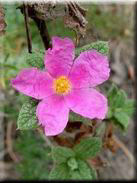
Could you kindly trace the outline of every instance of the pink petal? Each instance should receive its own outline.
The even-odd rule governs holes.
[[[54,136],[59,134],[63,131],[67,124],[68,120],[69,113],[69,109],[66,105],[63,97],[61,96],[56,95],[52,95],[38,104],[36,113],[39,120],[39,124],[42,124],[45,128],[45,132],[46,136]]]
[[[27,69],[24,69],[18,74],[16,78],[11,81],[13,87],[24,94],[28,96],[30,96],[37,99],[42,99],[53,94],[52,84],[53,80],[51,76],[48,73],[40,71],[36,68],[31,68]]]
[[[90,51],[86,51],[80,54],[80,55],[74,62],[74,66],[73,66],[71,71],[69,77],[72,83],[74,88],[80,88],[90,86],[92,87],[102,83],[108,79],[109,77],[110,70],[109,67],[109,63],[107,57],[100,53],[94,50]]]
[[[52,49],[48,49],[45,54],[45,66],[49,73],[55,78],[62,75],[68,75],[69,72],[71,68],[73,63],[74,53],[74,45],[72,41],[68,38],[62,39],[58,37],[53,37],[52,40],[52,44],[53,48]]]
[[[96,118],[99,119],[104,119],[107,112],[107,100],[105,96],[104,96],[100,93],[94,89],[88,88],[84,88],[80,89],[74,89],[69,95],[65,96],[65,101],[70,109],[76,113],[77,113],[85,117],[92,119]]]

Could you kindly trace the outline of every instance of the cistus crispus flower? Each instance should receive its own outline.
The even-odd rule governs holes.
[[[69,117],[69,112],[70,110],[83,116],[92,119],[104,119],[107,112],[107,101],[106,97],[93,88],[94,87],[102,83],[108,79],[110,71],[107,56],[105,56],[95,50],[86,51],[81,53],[79,57],[75,59],[75,48],[73,42],[68,38],[63,39],[58,37],[52,37],[52,49],[50,48],[46,51],[44,59],[45,67],[43,71],[36,68],[32,68],[24,69],[18,74],[16,78],[11,81],[13,87],[19,91],[26,95],[34,98],[40,100],[36,110],[36,114],[40,125],[44,127],[46,136],[53,136],[59,134],[63,131],[67,124]]]

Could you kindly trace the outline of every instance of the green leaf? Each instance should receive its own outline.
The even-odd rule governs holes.
[[[127,98],[125,91],[121,90],[119,90],[116,95],[113,99],[113,101],[112,99],[113,103],[112,107],[115,108],[123,107],[125,105]]]
[[[74,170],[71,170],[70,173],[70,178],[74,180],[95,180],[96,178],[96,171],[92,168],[90,168],[86,162],[82,160],[78,159],[77,161],[78,165],[78,169]]]
[[[40,51],[38,52],[39,51],[35,52],[37,51],[34,52],[30,54],[28,53],[26,56],[26,61],[30,66],[40,68],[38,69],[43,69],[44,67],[44,56],[43,52]]]
[[[131,99],[128,99],[126,102],[126,103],[123,108],[123,110],[129,117],[133,115],[135,111],[135,101]]]
[[[66,147],[62,147],[58,146],[59,147],[53,147],[52,150],[52,154],[53,160],[57,163],[61,163],[65,162],[70,158],[75,156],[75,154],[71,149]]]
[[[112,86],[109,91],[107,95],[108,97],[108,101],[109,107],[108,111],[107,116],[108,119],[112,119],[112,120],[115,124],[119,125],[119,126],[122,130],[126,130],[127,126],[128,128],[129,118],[132,114],[133,115],[135,108],[135,101],[131,99],[128,99],[126,92],[124,90],[118,89],[116,85],[114,84],[112,84]]]
[[[78,160],[78,165],[80,174],[83,179],[92,179],[91,172],[90,168],[86,162],[82,160]]]
[[[127,100],[127,95],[125,91],[117,88],[117,86],[113,83],[109,91],[108,92],[107,97],[108,95],[109,105],[111,108],[119,108],[125,106],[125,104],[128,99]]]
[[[109,103],[110,108],[113,104],[113,102],[117,95],[118,91],[118,90],[117,86],[113,83],[108,92],[107,95]]]
[[[69,121],[73,121],[86,122],[91,122],[91,119],[83,117],[82,116],[71,111],[69,114]]]
[[[129,108],[135,108],[135,100],[131,99],[128,99],[126,103],[126,107]]]
[[[103,41],[99,41],[92,43],[79,48],[77,48],[75,54],[77,58],[80,54],[81,53],[85,51],[91,50],[94,49],[101,53],[105,55],[108,55],[109,50],[108,43],[109,42]]]
[[[76,156],[80,158],[85,159],[92,157],[95,157],[97,154],[101,149],[102,143],[100,139],[101,138],[94,137],[90,137],[92,138],[88,138],[82,139],[80,143],[76,145],[75,145],[73,149],[76,154]]]
[[[91,174],[92,178],[92,180],[96,180],[97,178],[97,174],[96,170],[92,167],[93,168],[90,167]]]
[[[71,170],[74,170],[78,168],[78,166],[77,162],[75,158],[70,158],[67,163]]]
[[[119,123],[123,130],[124,130],[128,127],[129,121],[129,117],[125,112],[118,110],[116,110],[114,114],[115,118],[116,118],[118,123]]]
[[[24,103],[19,113],[18,119],[17,121],[17,125],[18,129],[23,130],[27,130],[34,129],[38,127],[38,123],[36,115],[36,109],[37,101],[31,99]]]
[[[51,170],[51,171],[49,175],[49,179],[61,180],[70,179],[69,176],[69,169],[67,165],[68,164],[62,163],[57,165]]]
[[[16,170],[19,174],[21,179],[29,180],[33,180],[37,179],[42,180],[47,180],[50,171],[48,166],[46,165],[52,165],[53,163],[51,155],[51,151],[50,147],[46,145],[44,140],[40,135],[35,133],[35,131],[29,130],[24,130],[26,131],[21,131],[15,140],[14,147],[17,153],[21,156],[20,163],[17,163],[15,166]],[[35,167],[34,169],[34,165],[36,165]]]
[[[113,111],[110,106],[108,109],[107,116],[107,118],[110,119],[113,117]]]
[[[79,170],[74,170],[69,172],[70,176],[70,179],[75,180],[82,180],[82,178],[80,174]]]

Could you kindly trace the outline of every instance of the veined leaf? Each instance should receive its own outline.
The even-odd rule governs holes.
[[[34,129],[38,127],[38,123],[36,115],[36,109],[37,101],[32,100],[28,100],[28,101],[24,103],[19,113],[17,124],[18,129],[23,130],[27,130]]]
[[[85,51],[91,50],[94,49],[99,52],[105,55],[108,55],[109,50],[108,43],[109,42],[103,41],[99,41],[92,43],[76,49],[75,54],[77,58],[80,54],[81,53]]]
[[[70,176],[72,180],[95,180],[96,178],[96,173],[95,169],[89,167],[87,163],[84,161],[80,159],[77,160],[78,165],[78,169],[72,170],[70,172]]]
[[[49,175],[49,179],[60,180],[70,179],[69,178],[69,169],[67,165],[68,164],[62,163],[57,165],[51,170],[51,171]]]
[[[86,122],[91,122],[91,119],[82,117],[82,116],[71,111],[69,114],[69,120],[72,121]]]
[[[92,138],[88,138],[82,139],[80,143],[76,145],[75,145],[73,149],[76,154],[77,157],[79,158],[86,159],[91,157],[95,157],[97,153],[101,150],[102,143],[100,139],[101,138],[94,137],[90,137]]]
[[[75,158],[71,157],[68,161],[67,163],[71,170],[74,170],[78,168],[78,164]]]
[[[62,147],[58,146],[59,147],[53,147],[52,150],[52,154],[53,160],[57,163],[61,163],[65,162],[70,158],[75,156],[75,153],[71,149],[66,147]]]
[[[128,127],[129,121],[129,117],[125,112],[121,111],[119,111],[117,110],[114,114],[115,118],[116,118],[118,123],[119,123],[123,130],[124,130]]]
[[[30,54],[30,53],[27,54],[25,60],[26,58],[26,61],[30,66],[40,68],[38,69],[43,69],[44,67],[44,55],[41,51],[37,52],[39,51],[35,52],[34,52]]]

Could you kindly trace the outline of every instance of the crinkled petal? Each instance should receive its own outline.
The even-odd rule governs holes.
[[[77,113],[85,117],[92,119],[96,118],[99,119],[104,119],[107,112],[107,100],[105,96],[104,96],[100,93],[94,89],[90,88],[84,88],[80,89],[74,89],[69,95],[65,96],[65,101],[69,108],[76,113]]]
[[[28,96],[30,96],[36,99],[42,99],[49,96],[53,94],[52,83],[53,85],[53,79],[48,73],[40,71],[36,68],[31,68],[27,69],[24,69],[18,74],[16,78],[14,78],[11,82],[12,86],[19,91]]]
[[[51,48],[46,51],[44,60],[45,64],[45,66],[48,72],[55,78],[62,75],[68,75],[69,72],[72,66],[74,57],[74,45],[72,41],[68,38],[66,38],[62,39],[58,37],[53,37],[52,40],[52,50]]]
[[[94,50],[90,51],[86,51],[80,54],[80,55],[74,62],[74,64],[70,73],[69,77],[72,83],[74,88],[80,88],[89,86],[93,87],[104,82],[105,81],[109,78],[110,69],[109,68],[109,62],[106,56]]]
[[[54,136],[59,134],[63,131],[67,124],[69,115],[69,109],[65,103],[63,96],[53,95],[45,99],[38,104],[36,113],[39,121],[39,124],[42,124],[43,127],[44,125],[45,131],[46,136]]]

